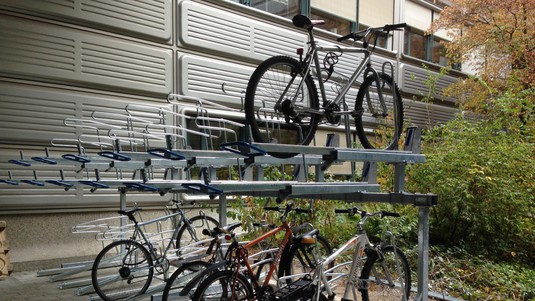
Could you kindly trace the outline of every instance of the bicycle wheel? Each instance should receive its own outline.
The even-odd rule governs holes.
[[[378,87],[373,75],[369,76],[365,79],[358,92],[355,107],[355,122],[358,137],[364,148],[373,149],[397,149],[399,140],[403,129],[403,108],[402,99],[398,88],[389,75],[380,72],[379,77],[379,87]],[[386,112],[382,107],[378,94],[379,89],[382,91]],[[365,130],[365,127],[372,129],[371,138]],[[363,109],[367,106],[368,110]]]
[[[299,62],[292,58],[284,56],[277,56],[268,59],[259,65],[253,73],[249,81],[246,91],[244,109],[246,117],[246,121],[250,126],[254,141],[261,143],[273,143],[299,145],[308,145],[313,138],[322,115],[319,111],[319,104],[316,86],[310,74],[304,74]],[[281,158],[293,157],[296,153],[274,152],[269,155]]]
[[[361,273],[361,278],[363,286],[360,288],[363,301],[375,300],[373,301],[384,300],[409,300],[411,286],[410,271],[409,265],[406,257],[401,250],[392,246],[386,246],[381,249],[382,256],[375,251],[369,252],[368,256]]]
[[[148,250],[139,243],[131,240],[123,240],[114,242],[104,248],[97,256],[93,264],[91,276],[93,286],[97,294],[104,300],[120,300],[143,294],[147,289],[152,281],[153,271],[153,263],[152,258]]]
[[[243,274],[230,270],[224,270],[222,271],[214,272],[199,285],[192,299],[194,301],[225,300],[233,300],[237,301],[242,300],[249,300],[254,297],[253,289],[247,278]]]
[[[183,264],[179,267],[171,276],[168,280],[164,289],[162,297],[162,301],[173,300],[180,300],[180,294],[185,286],[187,284],[195,277],[204,271],[207,267],[211,265],[210,263],[203,261],[194,261]],[[195,291],[194,289],[187,293],[189,297],[192,297]],[[205,278],[200,278],[199,283],[204,279]]]
[[[314,270],[326,258],[332,253],[332,248],[329,243],[323,236],[316,235],[317,244],[303,244],[297,243],[291,245],[286,259],[281,262],[279,266],[279,277],[286,276],[296,275],[296,278],[302,277],[304,274],[308,274]],[[298,279],[290,278],[286,280],[287,284]],[[327,268],[331,268],[335,265],[332,261]]]
[[[187,221],[183,224],[178,233],[177,237],[177,241],[176,245],[178,249],[204,239],[207,238],[202,232],[205,229],[212,229],[219,226],[218,221],[213,218],[209,216],[200,216],[195,216],[189,219],[189,224]],[[209,242],[207,242],[205,246],[209,245]],[[199,247],[203,247],[203,245],[199,245]]]

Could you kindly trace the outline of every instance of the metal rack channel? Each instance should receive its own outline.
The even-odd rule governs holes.
[[[345,148],[262,144],[250,144],[251,148],[260,149],[266,152],[278,152],[283,146],[285,152],[298,153],[294,158],[280,159],[268,156],[253,156],[246,153],[237,153],[230,151],[172,150],[173,154],[178,154],[182,157],[172,159],[159,157],[143,152],[121,152],[120,155],[130,158],[127,160],[117,160],[95,155],[83,155],[87,162],[76,162],[62,158],[42,157],[35,162],[39,164],[49,164],[54,161],[61,164],[73,164],[81,169],[107,170],[114,167],[138,170],[143,170],[149,167],[169,169],[199,167],[206,168],[225,165],[235,165],[250,169],[254,166],[285,164],[298,164],[316,166],[316,182],[282,181],[253,181],[250,173],[246,180],[187,180],[169,179],[159,180],[143,179],[115,180],[101,179],[89,180],[90,184],[98,183],[107,188],[117,188],[120,192],[120,206],[123,210],[126,205],[126,195],[128,191],[166,192],[196,194],[207,194],[215,197],[219,196],[220,205],[220,222],[226,224],[226,196],[233,195],[266,196],[276,197],[282,200],[290,198],[314,198],[328,200],[341,200],[349,202],[379,202],[415,205],[419,207],[419,228],[418,291],[417,300],[427,300],[428,266],[429,208],[437,203],[437,196],[432,194],[416,194],[404,192],[405,166],[410,163],[425,163],[425,156],[411,151],[400,151],[349,149]],[[379,185],[372,180],[364,182],[324,182],[323,173],[332,163],[345,161],[386,162],[395,165],[395,192],[380,192]],[[88,187],[88,180],[72,179],[61,179],[62,182],[75,187]],[[309,168],[300,168],[306,172]]]

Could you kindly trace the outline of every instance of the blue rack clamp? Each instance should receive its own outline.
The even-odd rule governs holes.
[[[57,163],[57,161],[44,157],[32,157],[32,160],[42,163],[48,164],[51,165],[56,165]]]
[[[220,150],[224,150],[229,151],[233,153],[249,157],[262,156],[266,155],[268,153],[267,152],[260,148],[247,142],[239,141],[235,142],[224,143],[220,144]],[[236,146],[237,146],[239,150],[237,150],[231,147]],[[254,152],[250,152],[251,150],[256,151]]]
[[[85,157],[80,155],[70,154],[66,154],[62,155],[62,158],[80,163],[87,163],[91,162],[91,160]]]
[[[10,179],[0,179],[0,183],[3,183],[11,185],[16,185],[14,186],[18,185],[18,182]]]
[[[7,161],[10,163],[18,165],[27,167],[31,166],[31,163],[27,162],[27,161],[11,159],[11,160]]]
[[[157,192],[160,190],[157,188],[146,184],[140,183],[130,182],[126,182],[122,184],[125,185],[126,188],[138,190],[143,191]]]
[[[47,180],[46,182],[54,185],[61,186],[65,188],[66,191],[74,185],[71,183],[60,180]]]
[[[42,182],[37,180],[21,180],[21,182],[37,186],[44,186],[46,185]]]
[[[81,184],[90,186],[94,188],[102,188],[107,189],[105,188],[110,188],[110,186],[104,183],[98,182],[99,181],[87,180],[79,180],[80,185]]]
[[[216,188],[206,184],[200,183],[183,183],[182,185],[183,187],[194,191],[203,193],[211,195],[219,195],[223,193],[223,190]]]
[[[163,148],[158,148],[149,150],[148,149],[148,153],[155,156],[166,159],[173,160],[184,160],[186,157],[179,153],[178,152]]]
[[[130,161],[131,159],[129,156],[121,154],[117,152],[111,151],[102,151],[97,153],[99,154],[97,155],[104,157],[115,160],[122,161]]]

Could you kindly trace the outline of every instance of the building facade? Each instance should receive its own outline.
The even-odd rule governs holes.
[[[393,64],[395,76],[404,98],[407,121],[418,126],[449,120],[456,112],[453,99],[445,99],[438,93],[434,102],[420,102],[421,95],[427,92],[425,81],[429,74],[436,74],[447,63],[438,44],[446,35],[427,36],[424,31],[440,13],[442,3],[420,0],[336,0],[137,0],[133,1],[49,0],[0,0],[0,167],[0,179],[19,178],[36,179],[58,176],[58,168],[40,164],[29,168],[8,163],[9,159],[27,160],[34,156],[45,156],[45,147],[52,156],[65,153],[64,145],[74,146],[72,141],[87,133],[87,145],[97,146],[91,134],[96,130],[91,126],[72,126],[69,121],[94,118],[95,110],[111,119],[124,113],[125,106],[132,104],[153,106],[176,112],[181,109],[167,100],[177,95],[198,98],[236,109],[237,111],[214,110],[211,114],[241,122],[241,96],[255,67],[270,56],[282,54],[294,56],[296,48],[306,47],[306,35],[290,23],[291,16],[300,13],[327,20],[326,27],[317,31],[321,43],[334,43],[339,35],[371,26],[405,22],[410,26],[404,34],[396,33],[380,41],[376,65],[388,61]],[[73,251],[41,253],[38,247],[22,241],[29,239],[43,239],[40,229],[53,229],[48,233],[64,236],[64,240],[45,245],[67,246],[74,244],[71,236],[59,233],[78,221],[93,218],[114,210],[118,207],[118,191],[79,189],[66,191],[62,188],[27,184],[13,185],[0,183],[0,217],[13,225],[12,262],[26,262],[89,254],[97,248],[76,247]],[[166,203],[170,196],[130,194],[127,202],[155,208]],[[456,70],[439,79],[437,92],[464,75]],[[65,168],[66,176],[83,176],[93,171],[82,171]],[[349,57],[339,63],[342,70],[350,69],[355,58]],[[322,128],[318,136],[330,132],[343,132],[342,128]],[[195,126],[174,117],[171,122],[184,127]]]

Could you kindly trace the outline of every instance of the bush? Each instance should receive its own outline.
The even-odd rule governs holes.
[[[535,260],[535,227],[534,222],[535,160],[533,144],[533,103],[528,100],[534,93],[528,91],[517,96],[508,94],[491,102],[493,114],[477,120],[468,120],[460,116],[447,124],[435,127],[426,133],[422,148],[427,160],[425,164],[412,165],[408,171],[407,189],[411,191],[430,192],[439,194],[439,205],[433,208],[431,215],[430,235],[431,243],[460,247],[477,254],[491,255],[496,258],[518,260],[532,264]]]

